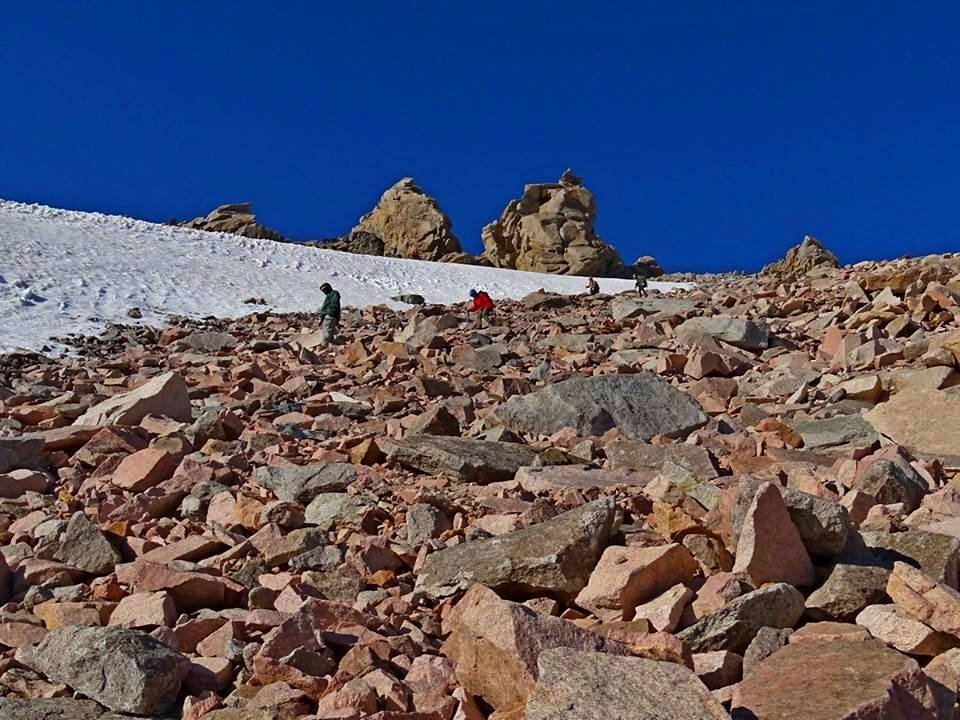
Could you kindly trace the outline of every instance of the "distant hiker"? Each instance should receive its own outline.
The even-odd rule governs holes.
[[[340,299],[340,293],[332,288],[329,283],[323,283],[320,287],[321,292],[325,293],[325,299],[320,311],[320,316],[322,317],[321,332],[321,341],[324,346],[332,344],[335,338],[339,323],[341,314]]]
[[[474,327],[484,328],[486,324],[490,319],[494,308],[494,304],[492,300],[485,291],[478,291],[472,288],[468,293],[473,300],[471,310],[477,313],[474,323]]]
[[[647,296],[647,288],[648,280],[645,274],[635,270],[634,277],[637,293],[641,296]]]
[[[586,288],[586,294],[590,296],[599,294],[600,290],[599,285],[595,279],[591,277],[588,281]]]

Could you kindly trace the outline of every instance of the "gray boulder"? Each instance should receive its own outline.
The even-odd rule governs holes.
[[[720,316],[695,317],[686,321],[677,328],[677,336],[684,340],[695,341],[705,335],[742,349],[757,352],[767,349],[770,345],[770,334],[767,328],[752,321],[734,317]]]
[[[881,504],[903,503],[908,513],[918,509],[928,489],[926,482],[908,462],[899,457],[894,460],[878,459],[870,463],[854,480],[853,487],[873,497]]]
[[[332,493],[344,491],[357,477],[356,469],[352,465],[344,463],[319,463],[296,467],[260,467],[255,470],[254,479],[257,485],[272,491],[279,500],[304,504],[309,504],[319,493]]]
[[[528,720],[610,720],[614,718],[645,718],[660,720],[724,720],[730,718],[723,707],[691,670],[680,664],[594,652],[583,652],[568,648],[556,648],[543,651],[538,658],[539,678],[527,704],[524,717]]]
[[[407,542],[415,547],[426,541],[439,537],[442,533],[452,527],[452,523],[444,512],[429,503],[416,503],[408,507],[406,514],[406,530]]]
[[[510,430],[538,435],[548,435],[570,426],[583,436],[599,436],[616,427],[626,438],[647,442],[656,435],[683,437],[706,424],[708,417],[696,400],[653,374],[642,374],[612,375],[576,378],[553,384],[527,395],[512,397],[496,411],[496,416]]]
[[[102,531],[80,511],[71,516],[56,554],[56,558],[72,567],[94,575],[104,575],[110,573],[118,563],[123,562],[119,552],[109,541]]]
[[[804,449],[812,452],[825,451],[834,451],[838,452],[868,448],[879,442],[879,437],[873,427],[860,415],[838,415],[832,418],[813,420],[796,421],[787,423],[803,438]]]
[[[780,493],[792,521],[796,527],[808,552],[819,555],[830,556],[838,556],[845,548],[850,528],[849,514],[846,508],[839,504],[788,487],[779,487]],[[755,495],[764,481],[748,476],[744,476],[739,480],[737,497],[733,515],[733,526],[734,538],[738,538],[744,517]]]
[[[16,437],[0,437],[0,473],[5,473],[11,470],[23,468],[35,468],[44,465],[44,441],[40,438]]]
[[[426,473],[451,476],[467,482],[483,484],[512,479],[520,467],[530,465],[537,456],[536,451],[522,444],[444,436],[420,435],[409,435],[399,440],[387,440],[382,443],[382,448],[390,461],[409,469]]]
[[[648,318],[653,321],[662,320],[691,313],[696,309],[696,303],[691,300],[667,297],[661,298],[641,298],[630,295],[617,295],[611,303],[611,311],[615,320],[638,318]]]
[[[804,597],[794,586],[775,582],[734,599],[718,611],[703,618],[677,635],[696,653],[724,650],[740,654],[744,652],[761,628],[765,627],[780,628],[793,628],[804,613]]]
[[[881,566],[839,563],[834,566],[821,586],[806,598],[806,614],[811,620],[826,621],[853,622],[857,615],[868,606],[888,602],[886,586],[891,571]]]
[[[932,578],[953,588],[958,589],[958,560],[960,560],[960,538],[921,530],[909,530],[895,533],[875,531],[861,533],[864,544],[877,563],[891,570],[895,561],[902,561],[917,567]]]
[[[616,514],[613,498],[604,498],[567,512],[549,520],[505,535],[465,543],[429,554],[417,578],[416,589],[434,598],[448,596],[464,590],[474,583],[480,583],[508,597],[522,599],[544,595],[553,595],[565,600],[572,600],[585,587],[614,527]]]
[[[360,528],[367,532],[374,532],[384,514],[371,498],[343,493],[319,493],[307,506],[304,513],[304,522],[309,525],[315,525],[326,531],[342,527]]]
[[[20,662],[54,682],[60,682],[112,710],[140,715],[159,715],[172,708],[177,700],[182,682],[186,677],[190,664],[188,659],[142,631],[110,627],[67,626],[49,633],[39,645],[21,649]]]
[[[120,715],[107,711],[100,705],[90,700],[67,698],[48,698],[26,699],[0,697],[0,718],[7,720],[133,720],[129,715]]]

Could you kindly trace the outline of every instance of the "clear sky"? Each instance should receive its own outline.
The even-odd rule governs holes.
[[[597,195],[599,233],[630,262],[639,254],[654,254],[668,270],[756,269],[808,234],[816,235],[844,261],[960,250],[960,9],[956,2],[754,2],[384,1],[311,2],[40,0],[4,3],[0,15],[0,197],[157,220],[193,218],[224,202],[253,201],[259,220],[298,240],[342,235],[398,178],[409,175],[438,200],[467,250],[480,250],[480,231],[527,182],[553,181],[570,165]]]

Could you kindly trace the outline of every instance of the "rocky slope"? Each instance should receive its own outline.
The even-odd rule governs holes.
[[[376,306],[345,313],[342,345],[320,348],[315,316],[262,313],[231,321],[183,322],[168,329],[116,328],[106,337],[81,341],[74,359],[8,354],[0,363],[0,652],[0,717],[111,720],[129,715],[214,720],[604,718],[954,718],[960,670],[960,469],[957,367],[960,350],[960,257],[939,257],[836,269],[785,284],[774,277],[716,277],[676,296],[575,298],[541,293],[499,304],[493,328],[473,330],[450,308],[428,305],[403,313]]]
[[[556,274],[605,277],[629,277],[628,273],[615,249],[603,242],[594,229],[596,206],[594,196],[571,171],[566,170],[558,183],[527,184],[520,199],[511,200],[500,217],[483,229],[484,256],[493,266]]]

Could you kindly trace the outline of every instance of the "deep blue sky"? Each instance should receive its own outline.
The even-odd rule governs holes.
[[[203,2],[48,1],[4,3],[0,16],[0,193],[3,198],[154,219],[191,218],[225,202],[253,200],[259,220],[295,239],[322,238],[344,233],[400,176],[411,175],[442,204],[466,248],[480,249],[479,232],[527,182],[555,180],[567,165],[583,176],[598,199],[598,231],[630,261],[639,254],[655,254],[668,270],[756,269],[808,233],[816,235],[846,261],[960,249],[960,5],[953,3],[823,2],[639,2],[497,1]]]

